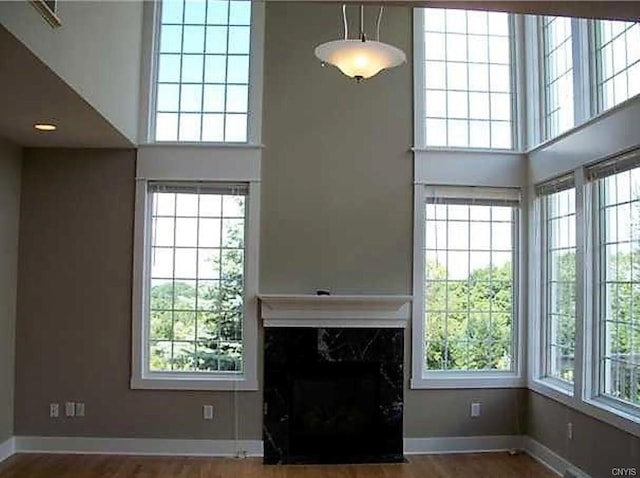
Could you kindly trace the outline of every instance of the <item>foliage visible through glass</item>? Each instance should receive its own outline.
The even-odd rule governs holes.
[[[574,377],[576,281],[575,196],[575,188],[549,194],[543,198],[545,210],[546,262],[546,284],[545,341],[546,363],[545,372],[547,376],[573,383]]]
[[[512,94],[511,71],[511,42],[509,14],[500,12],[469,11],[452,9],[424,8],[423,12],[424,18],[424,44],[425,60],[423,72],[425,83],[425,109],[426,145],[431,146],[512,149]]]
[[[250,0],[163,0],[157,58],[155,136],[156,141],[180,141],[247,142],[247,131],[251,5]]]
[[[244,310],[244,270],[245,196],[228,194],[155,192],[151,194],[152,206],[151,268],[150,281],[148,365],[151,371],[241,372],[243,354],[242,329]]]
[[[599,180],[600,250],[601,263],[600,280],[601,319],[600,326],[600,368],[601,374],[600,393],[640,406],[640,167],[632,170],[619,173]]]
[[[513,365],[513,261],[513,246],[514,212],[512,207],[500,206],[445,204],[426,204],[426,223],[425,344],[425,364],[427,370],[511,370]]]

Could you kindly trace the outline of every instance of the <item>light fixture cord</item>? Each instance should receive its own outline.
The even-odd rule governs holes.
[[[361,4],[360,9],[360,38],[363,42],[366,41],[366,36],[364,32],[364,5]]]
[[[382,5],[381,4],[380,8],[376,24],[376,41],[380,41],[380,27],[383,10],[384,6]]]
[[[348,38],[348,25],[346,11],[346,4],[343,4],[342,7],[343,22],[344,30],[344,39],[347,40]]]

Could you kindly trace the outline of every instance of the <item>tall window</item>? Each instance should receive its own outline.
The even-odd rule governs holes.
[[[424,360],[425,370],[456,371],[514,371],[514,242],[517,219],[517,202],[506,200],[492,194],[484,196],[473,188],[453,188],[453,193],[440,196],[437,189],[427,196],[425,216],[425,282],[424,286],[425,308],[425,349]]]
[[[246,187],[153,184],[149,185],[150,201],[148,252],[150,267],[146,278],[148,294],[146,328],[147,360],[144,368],[149,372],[242,372],[243,356],[244,272],[245,205]]]
[[[543,327],[544,341],[544,375],[570,383],[574,381],[576,298],[576,223],[575,190],[573,183],[573,175],[538,187],[538,193],[541,198],[544,238],[543,242],[545,262],[544,269],[543,309],[544,316]]]
[[[598,105],[600,111],[607,109],[626,100],[631,97],[640,93],[640,24],[632,22],[610,21],[601,21],[595,22],[595,41],[597,68]]]
[[[635,159],[633,163],[598,166],[590,175],[597,180],[598,239],[600,264],[599,277],[599,297],[600,305],[598,337],[599,389],[600,394],[640,408],[640,167]]]
[[[159,41],[157,48],[157,60],[155,106],[155,141],[247,142],[247,136],[251,8],[250,0],[163,0],[161,10]]]
[[[545,127],[546,138],[552,138],[574,126],[573,77],[572,41],[571,19],[563,17],[540,17],[543,41],[544,77],[544,91],[545,103],[544,107]]]
[[[506,13],[427,8],[422,10],[424,64],[420,71],[424,86],[424,133],[427,146],[511,149],[513,145],[512,121],[511,38],[510,17]]]

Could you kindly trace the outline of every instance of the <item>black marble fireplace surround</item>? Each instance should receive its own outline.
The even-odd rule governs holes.
[[[374,463],[403,461],[403,372],[404,330],[400,328],[293,328],[267,327],[265,331],[264,396],[264,464],[329,463]]]

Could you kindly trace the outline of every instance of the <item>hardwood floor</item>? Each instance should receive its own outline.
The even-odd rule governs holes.
[[[409,464],[365,465],[264,466],[258,457],[241,460],[218,458],[110,456],[102,455],[73,455],[27,454],[15,455],[0,465],[0,478],[205,478],[420,478],[558,478],[554,474],[525,454],[511,455],[504,453],[484,453],[480,454],[463,454],[408,456]]]

